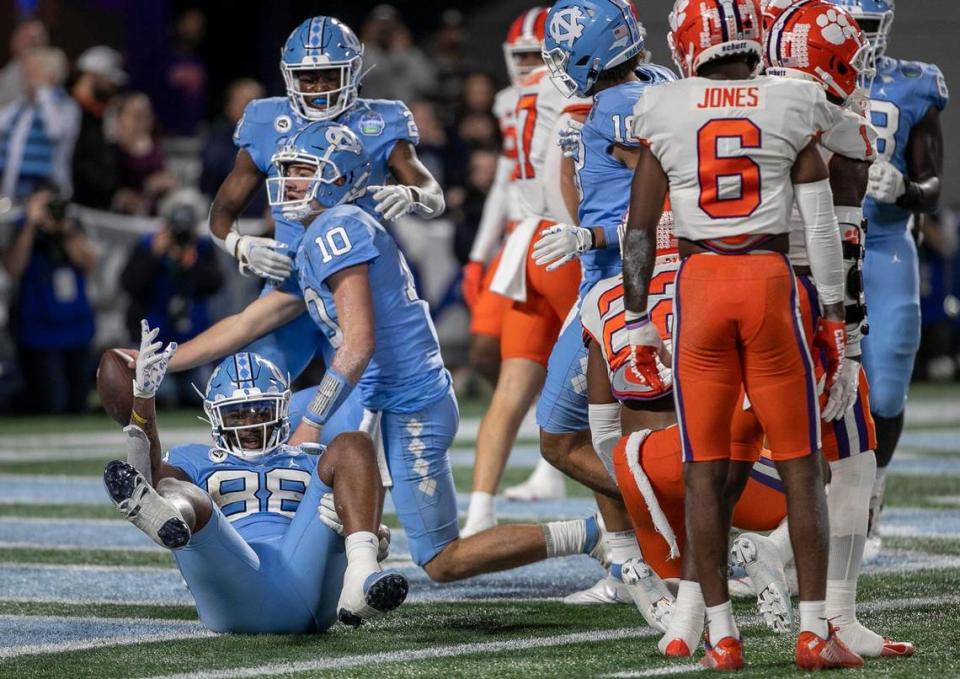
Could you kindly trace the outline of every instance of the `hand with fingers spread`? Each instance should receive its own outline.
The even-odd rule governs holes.
[[[534,245],[532,256],[537,266],[545,266],[548,271],[552,271],[572,260],[593,247],[593,233],[590,229],[573,225],[559,223],[541,231],[540,237]]]
[[[282,282],[290,275],[293,265],[292,259],[283,252],[288,246],[284,243],[269,238],[249,236],[240,236],[236,241],[235,252],[241,274],[246,275],[253,274],[277,282]]]
[[[150,329],[147,320],[141,320],[141,340],[139,352],[136,358],[135,375],[133,385],[133,393],[135,397],[147,399],[154,397],[163,379],[169,362],[177,348],[177,343],[172,342],[163,349],[163,343],[155,340],[159,332],[159,328]]]

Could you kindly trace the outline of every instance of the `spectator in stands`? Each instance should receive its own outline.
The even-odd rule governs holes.
[[[364,69],[373,67],[363,78],[363,96],[408,101],[433,94],[437,84],[434,65],[412,41],[411,33],[395,8],[389,5],[379,5],[372,10],[361,30],[361,40],[364,44]]]
[[[417,147],[418,157],[442,186],[449,186],[451,178],[447,176],[446,167],[449,163],[448,144],[447,134],[437,115],[436,108],[432,102],[423,99],[413,101],[410,105],[410,109],[419,132],[420,141]]]
[[[211,199],[234,166],[237,150],[233,140],[233,133],[249,101],[264,97],[264,88],[258,81],[250,79],[240,79],[231,83],[227,90],[226,101],[222,117],[215,123],[207,137],[202,153],[202,173],[200,179],[200,191]],[[248,217],[263,217],[266,211],[267,203],[265,187],[261,187],[242,214]]]
[[[463,13],[455,9],[446,9],[441,15],[441,25],[433,35],[429,45],[429,56],[436,69],[437,75],[437,97],[447,105],[452,105],[460,98],[466,71],[464,48],[466,35]]]
[[[147,319],[152,328],[160,328],[158,340],[184,342],[206,329],[211,324],[206,300],[223,286],[223,276],[216,258],[216,249],[208,237],[199,237],[196,232],[196,224],[207,215],[206,200],[195,189],[180,189],[171,194],[160,207],[164,225],[156,233],[142,238],[132,251],[121,276],[121,284],[131,298],[126,317],[132,339],[140,336],[140,319]],[[162,400],[193,403],[197,400],[190,383],[204,384],[205,377],[197,371],[187,372],[168,376],[170,391],[160,395]]]
[[[920,376],[935,381],[945,382],[953,380],[957,376],[960,345],[960,249],[960,213],[955,206],[945,207],[935,214],[924,216],[920,222],[921,241],[919,246],[920,298],[922,323],[921,344],[917,359],[917,371]]]
[[[120,101],[117,109],[116,128],[116,166],[118,173],[118,189],[111,204],[115,211],[129,214],[148,215],[155,214],[157,205],[162,197],[174,189],[177,184],[176,178],[166,171],[166,160],[161,145],[155,135],[153,109],[149,98],[143,93],[127,93]]]
[[[67,60],[62,50],[50,47],[38,47],[28,51],[22,56],[23,88],[22,95],[0,110],[0,194],[19,201],[25,199],[39,183],[52,182],[64,196],[71,194],[71,157],[79,126],[79,108],[62,87],[67,73]]]
[[[169,51],[160,66],[163,79],[159,92],[151,92],[157,107],[157,116],[165,133],[170,135],[191,136],[197,133],[198,127],[206,115],[207,67],[199,51],[206,33],[206,17],[200,9],[193,7],[184,10],[175,19]]]
[[[470,251],[477,232],[484,203],[495,178],[497,165],[500,153],[496,145],[474,149],[469,156],[466,186],[448,200],[448,211],[456,226],[454,241],[454,255],[462,266],[469,260]],[[450,211],[450,203],[456,204]]]
[[[35,48],[48,46],[49,42],[48,33],[43,23],[38,20],[28,20],[15,27],[10,42],[10,59],[0,72],[0,108],[5,106],[21,96],[24,88],[23,77],[23,59],[26,53]]]
[[[118,187],[118,173],[114,149],[107,136],[104,124],[105,115],[112,99],[128,79],[122,68],[122,59],[119,53],[106,46],[95,46],[85,51],[79,58],[76,65],[78,73],[70,92],[82,110],[80,129],[73,156],[73,170],[74,202],[93,208],[109,209],[114,195]]]
[[[97,264],[98,253],[77,222],[66,215],[67,204],[52,185],[40,185],[27,200],[25,218],[5,258],[5,265],[11,278],[18,287],[14,305],[14,325],[21,370],[24,377],[24,395],[17,403],[29,412],[80,413],[85,410],[91,384],[90,343],[94,335],[94,315],[86,294],[85,277]]]

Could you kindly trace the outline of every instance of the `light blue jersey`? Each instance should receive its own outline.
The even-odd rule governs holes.
[[[617,275],[622,270],[617,229],[628,207],[633,171],[610,153],[613,144],[635,149],[640,143],[632,136],[633,108],[646,88],[675,80],[674,74],[667,68],[651,64],[639,66],[636,73],[640,79],[605,89],[593,96],[593,105],[581,133],[581,155],[577,163],[577,184],[580,191],[579,222],[584,227],[604,227],[607,246],[604,250],[591,250],[581,256],[583,275],[580,291],[581,297],[600,280]]]
[[[868,196],[863,207],[867,222],[866,250],[863,270],[865,294],[871,330],[863,341],[863,362],[870,384],[871,409],[875,415],[886,418],[896,417],[903,411],[921,335],[918,262],[915,243],[907,228],[911,212],[893,204],[881,204]],[[871,120],[880,135],[877,144],[878,156],[892,164],[902,173],[907,173],[907,149],[912,130],[933,107],[941,111],[948,102],[948,93],[940,70],[932,65],[883,57],[877,63],[877,74],[871,89]]]
[[[319,520],[318,508],[323,495],[333,491],[317,476],[317,455],[286,445],[256,460],[247,460],[206,445],[191,444],[176,447],[169,452],[166,461],[182,470],[192,482],[209,494],[215,503],[209,522],[193,534],[187,545],[172,554],[195,601],[201,622],[212,631],[231,633],[307,633],[325,630],[336,620],[336,609],[347,561],[342,538]]]
[[[367,185],[383,185],[390,176],[388,160],[397,142],[403,140],[415,145],[419,144],[419,134],[411,113],[405,104],[399,101],[372,99],[359,99],[334,121],[350,128],[359,138],[371,163],[371,173]],[[237,147],[247,151],[260,171],[269,176],[275,176],[276,170],[271,165],[270,160],[274,153],[298,132],[312,122],[299,117],[293,110],[287,97],[273,97],[253,101],[248,104],[234,134],[234,141]],[[304,231],[299,224],[284,220],[280,209],[275,209],[276,230],[275,239],[290,245]],[[365,196],[357,203],[376,218],[373,208],[375,203],[370,196]]]
[[[620,274],[622,267],[617,230],[628,208],[633,171],[610,153],[612,146],[638,147],[639,143],[632,135],[634,106],[647,88],[675,80],[674,74],[667,68],[646,63],[635,70],[640,79],[605,89],[594,95],[592,108],[582,130],[579,156],[576,160],[577,184],[580,192],[579,221],[583,227],[604,227],[607,248],[588,251],[581,256],[583,273],[578,300],[565,323],[548,362],[546,379],[537,407],[537,423],[546,432],[557,434],[581,432],[589,429],[586,381],[587,355],[579,313],[581,300],[599,281]]]
[[[187,444],[170,449],[165,462],[181,469],[193,483],[208,493],[246,541],[276,539],[283,534],[292,519],[309,484],[311,475],[317,463],[318,455],[305,452],[301,449],[283,445],[273,452],[256,459],[243,459],[224,450],[196,444]]]
[[[878,132],[879,138],[877,142],[878,157],[891,163],[902,173],[907,174],[906,153],[911,132],[916,125],[932,107],[941,111],[947,106],[949,95],[942,73],[937,66],[918,62],[882,57],[877,61],[877,74],[870,91],[871,105],[871,120]],[[890,230],[905,231],[911,212],[894,204],[882,204],[868,197],[865,203],[864,210],[868,223],[867,239],[881,237]]]
[[[401,101],[359,99],[336,120],[357,134],[372,165],[368,185],[385,184],[390,175],[388,160],[397,142],[403,140],[416,145],[419,141],[419,133],[408,108]],[[287,97],[273,97],[253,101],[248,104],[234,134],[234,144],[248,153],[259,170],[269,177],[277,173],[270,161],[275,152],[311,122],[295,114]],[[246,349],[264,356],[295,378],[303,371],[319,350],[328,362],[333,354],[308,316],[303,315],[252,343]],[[286,244],[288,253],[293,256],[304,232],[300,224],[286,220],[278,207],[273,212],[275,224],[275,239]],[[376,218],[372,196],[364,196],[356,203]],[[350,422],[358,425],[362,414],[359,408],[355,407]],[[274,287],[268,283],[264,288],[264,294]]]
[[[375,325],[375,352],[358,385],[363,405],[370,410],[408,413],[418,411],[444,397],[452,384],[444,365],[427,303],[419,298],[406,262],[392,238],[376,220],[355,205],[341,205],[323,213],[309,226],[297,254],[296,267],[299,274],[300,291],[314,321],[322,330],[333,347],[338,347],[342,339],[339,316],[328,280],[332,275],[346,268],[367,264]]]

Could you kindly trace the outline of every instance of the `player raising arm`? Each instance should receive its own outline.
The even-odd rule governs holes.
[[[213,631],[241,633],[305,633],[325,630],[336,620],[356,626],[364,619],[394,609],[404,601],[408,586],[405,577],[394,571],[382,571],[378,563],[379,524],[383,495],[372,441],[364,433],[341,434],[327,448],[287,446],[290,391],[285,377],[271,362],[247,351],[228,357],[215,368],[204,394],[204,408],[211,423],[214,443],[177,446],[162,457],[153,398],[176,345],[163,349],[144,320],[140,352],[137,358],[130,425],[124,430],[128,437],[128,462],[111,461],[103,472],[106,489],[120,512],[156,542],[169,549],[196,602],[201,622]]]
[[[811,267],[825,312],[817,336],[829,357],[827,383],[833,390],[844,352],[843,271],[840,242],[826,167],[814,140],[819,131],[830,127],[834,116],[818,84],[755,76],[763,48],[759,0],[677,0],[670,18],[670,43],[685,79],[649,90],[635,109],[635,134],[643,143],[634,178],[624,252],[626,325],[635,369],[651,386],[661,384],[656,362],[663,342],[647,313],[648,288],[655,261],[656,230],[669,189],[682,263],[676,279],[673,375],[684,460],[686,514],[708,621],[707,667],[732,670],[743,666],[742,645],[730,606],[726,574],[731,509],[748,476],[754,460],[731,459],[730,425],[744,389],[768,438],[771,454],[785,487],[800,590],[801,629],[795,660],[801,669],[862,665],[862,660],[829,631],[824,605],[828,539],[826,506],[819,465],[819,415],[812,364],[796,312],[796,284],[788,259],[788,214],[795,199],[804,221]]]
[[[503,525],[462,540],[459,536],[455,490],[448,455],[458,424],[458,409],[426,303],[418,298],[403,257],[381,225],[350,201],[363,191],[368,161],[356,136],[345,127],[334,123],[317,123],[303,130],[288,146],[274,155],[279,176],[268,180],[270,202],[288,207],[309,207],[303,220],[307,232],[297,255],[298,285],[274,290],[237,315],[226,319],[181,347],[173,361],[181,368],[191,367],[243,345],[307,307],[314,321],[337,351],[294,440],[315,436],[351,393],[357,391],[365,408],[382,414],[381,427],[393,503],[408,536],[412,558],[436,581],[449,581],[530,563],[549,557],[591,551],[599,537],[594,519],[564,521],[538,525]]]

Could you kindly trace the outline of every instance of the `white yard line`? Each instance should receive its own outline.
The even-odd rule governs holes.
[[[658,636],[659,632],[648,627],[598,631],[545,637],[525,638],[499,642],[491,642],[459,644],[430,649],[391,652],[307,661],[279,663],[215,671],[207,671],[160,676],[153,679],[215,679],[231,677],[257,677],[310,671],[335,670],[394,662],[414,662],[482,653],[493,653],[585,643]],[[909,598],[867,603],[857,608],[864,612],[913,608],[943,603],[950,604],[960,603],[960,596]],[[671,666],[638,672],[608,675],[630,677],[660,676],[701,669],[699,665]],[[754,616],[750,616],[749,621],[759,622]]]
[[[650,677],[665,676],[705,670],[706,668],[696,663],[691,664],[671,665],[643,670],[627,671],[603,675],[605,677],[627,678],[640,677]]]
[[[459,644],[427,649],[347,656],[307,661],[279,663],[242,668],[170,675],[165,675],[162,679],[213,679],[233,677],[257,677],[309,671],[338,670],[369,665],[379,665],[385,663],[429,660],[475,654],[495,653],[529,649],[655,636],[659,633],[649,627],[596,631],[544,637],[525,638],[502,641]]]

